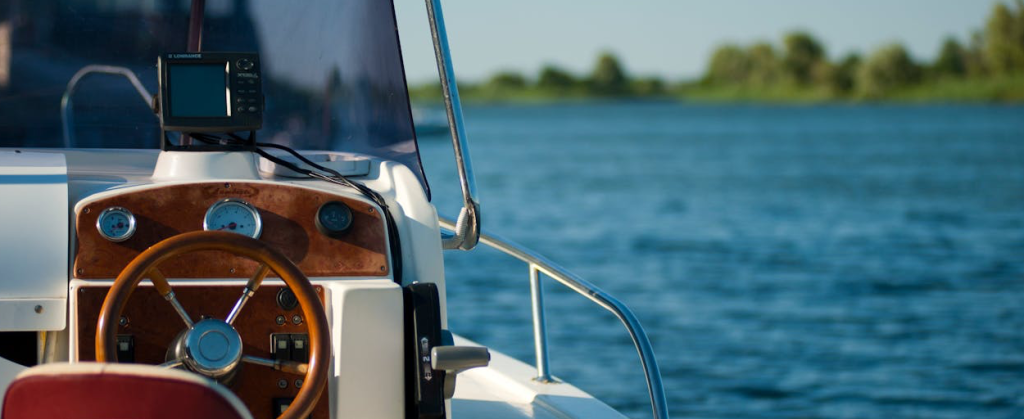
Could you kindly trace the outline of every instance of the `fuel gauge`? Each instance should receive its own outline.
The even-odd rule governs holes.
[[[128,210],[122,207],[109,207],[102,211],[98,217],[96,226],[101,236],[110,241],[115,242],[121,242],[127,240],[134,234],[136,227],[136,220],[133,214]]]
[[[317,212],[315,220],[315,224],[320,232],[330,237],[337,238],[341,236],[351,225],[353,216],[350,208],[342,202],[336,201],[331,201],[322,205]]]

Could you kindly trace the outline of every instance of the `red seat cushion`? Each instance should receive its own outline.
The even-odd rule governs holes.
[[[251,419],[251,415],[236,396],[217,383],[187,372],[141,365],[84,363],[80,364],[52,364],[32,368],[22,373],[9,385],[5,396],[1,417],[5,419],[44,418],[87,419],[180,419],[184,418],[207,419]]]

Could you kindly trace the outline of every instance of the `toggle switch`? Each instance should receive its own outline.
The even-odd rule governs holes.
[[[291,334],[271,334],[271,342],[272,346],[271,351],[272,359],[290,361],[292,358],[292,351]]]
[[[309,362],[309,338],[307,334],[291,334],[291,359],[289,360],[300,362]]]
[[[118,362],[125,363],[134,363],[135,359],[134,352],[134,339],[132,335],[117,335],[116,340],[116,353]]]

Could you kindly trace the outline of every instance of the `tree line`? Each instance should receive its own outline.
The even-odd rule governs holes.
[[[807,32],[792,32],[783,37],[781,51],[769,43],[759,42],[747,47],[731,44],[721,46],[714,51],[704,76],[699,83],[704,86],[746,86],[754,89],[771,85],[788,87],[794,89],[813,89],[832,97],[885,98],[902,89],[944,81],[1020,76],[1024,71],[1024,0],[1016,0],[1014,9],[1002,3],[996,4],[990,14],[983,30],[974,32],[966,44],[950,36],[943,43],[934,62],[917,62],[901,44],[893,43],[879,48],[866,57],[854,52],[834,61],[829,60],[823,44]]]
[[[610,52],[600,53],[590,73],[578,75],[554,65],[544,65],[533,78],[511,70],[500,72],[480,83],[460,84],[460,92],[469,100],[517,100],[610,97],[629,98],[662,97],[769,100],[816,99],[821,100],[909,98],[944,99],[1024,100],[1024,0],[1014,0],[1013,7],[998,2],[992,9],[982,29],[974,32],[965,43],[951,36],[944,41],[934,62],[916,61],[902,44],[894,43],[880,47],[865,57],[856,52],[831,61],[823,44],[810,33],[797,31],[784,35],[780,47],[762,41],[746,46],[734,44],[720,45],[712,54],[702,78],[674,83],[655,77],[630,77],[617,57]],[[440,99],[439,85],[411,87],[414,99]]]
[[[579,76],[561,67],[549,64],[542,67],[535,78],[530,78],[516,71],[500,71],[481,83],[459,83],[460,94],[470,100],[540,100],[570,98],[613,97],[647,97],[664,96],[669,93],[665,83],[660,78],[633,78],[629,76],[618,58],[610,52],[603,52],[597,59],[593,70],[585,75]],[[414,99],[427,100],[441,99],[440,85],[412,86],[410,92]]]

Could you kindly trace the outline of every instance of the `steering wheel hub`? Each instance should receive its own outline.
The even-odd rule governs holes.
[[[232,326],[219,319],[204,319],[185,332],[175,352],[189,369],[212,378],[221,377],[231,373],[240,363],[242,356],[242,342],[239,334]]]

